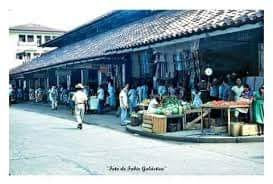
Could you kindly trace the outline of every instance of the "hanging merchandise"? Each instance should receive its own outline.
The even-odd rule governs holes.
[[[198,50],[196,50],[192,52],[194,63],[194,69],[195,67],[194,71],[195,69],[196,79],[200,80],[201,77],[200,72],[201,74],[200,69],[199,54]]]
[[[179,52],[178,51],[175,55],[175,59],[176,69],[178,71],[182,71],[183,70],[182,59],[182,54]]]

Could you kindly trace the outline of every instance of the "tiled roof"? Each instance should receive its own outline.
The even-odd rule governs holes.
[[[52,32],[62,32],[64,33],[65,31],[53,28],[47,27],[42,25],[36,24],[23,24],[25,25],[21,25],[13,26],[9,28],[10,30],[25,31],[37,31]]]
[[[10,71],[10,73],[17,73],[49,66],[54,64],[58,64],[80,59],[96,57],[105,55],[108,52],[127,48],[138,47],[144,45],[187,36],[194,34],[198,34],[203,32],[207,32],[225,28],[239,26],[248,23],[254,23],[263,20],[263,11],[259,10],[168,10],[149,17],[145,18],[98,35],[54,50],[34,59],[29,63],[18,67]]]

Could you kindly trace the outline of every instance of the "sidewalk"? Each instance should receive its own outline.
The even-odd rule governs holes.
[[[153,138],[164,140],[168,140],[184,142],[206,143],[234,143],[255,142],[264,142],[264,136],[244,136],[232,137],[225,134],[221,134],[215,135],[208,132],[203,133],[199,130],[190,130],[184,131],[170,132],[162,134],[157,134],[144,131],[141,127],[134,127],[129,125],[126,127],[127,131],[128,131],[132,133],[137,134],[148,137]]]

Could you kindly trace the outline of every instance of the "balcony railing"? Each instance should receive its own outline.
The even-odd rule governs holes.
[[[40,45],[36,42],[24,42],[18,41],[17,44],[17,46],[28,46],[37,47]]]

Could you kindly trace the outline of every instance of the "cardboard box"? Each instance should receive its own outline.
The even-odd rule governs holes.
[[[243,124],[241,125],[240,134],[242,136],[254,136],[258,134],[258,129],[257,124]]]

